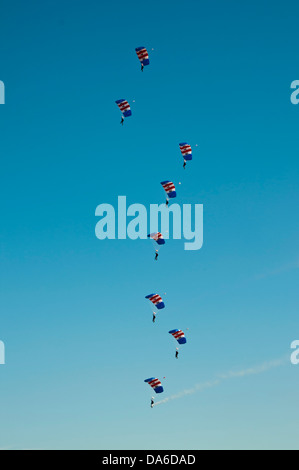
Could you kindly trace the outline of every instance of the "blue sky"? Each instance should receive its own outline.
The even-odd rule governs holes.
[[[297,51],[299,2],[233,1],[141,2],[55,1],[14,1],[3,3],[0,21],[0,78],[6,85],[6,105],[0,107],[1,195],[0,270],[0,339],[6,344],[6,365],[0,367],[0,448],[137,449],[298,448],[298,369],[288,363],[259,374],[225,381],[214,387],[149,409],[151,390],[142,380],[150,376],[164,377],[165,396],[170,396],[233,370],[238,371],[290,355],[290,343],[299,336],[298,303],[298,217],[299,150],[298,129],[299,107],[290,104],[290,83],[299,78]],[[145,241],[99,241],[94,235],[96,206],[102,203],[116,204],[118,194],[127,196],[128,203],[152,204],[165,201],[159,182],[166,179],[182,182],[177,202],[204,204],[204,246],[199,252],[184,252],[183,241],[169,241],[155,264],[152,243]],[[165,293],[166,308],[154,326],[144,296],[153,292]],[[175,345],[167,331],[176,328],[188,329],[188,342],[177,362],[174,358]],[[184,174],[178,145],[182,140],[198,146]],[[133,115],[120,127],[120,114],[114,100],[125,97],[132,103]],[[151,64],[142,75],[134,48],[143,44],[149,49]]]

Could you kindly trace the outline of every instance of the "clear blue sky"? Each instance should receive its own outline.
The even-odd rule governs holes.
[[[0,448],[127,449],[299,448],[297,433],[299,416],[298,369],[288,364],[261,374],[223,382],[219,386],[149,409],[151,390],[142,380],[150,376],[164,377],[165,396],[175,394],[229,371],[245,369],[289,354],[290,343],[299,337],[298,296],[299,236],[298,218],[299,148],[298,132],[299,108],[290,104],[290,83],[299,78],[298,55],[298,1],[175,1],[128,2],[11,0],[2,4],[0,23],[0,79],[6,84],[6,105],[0,107],[1,200],[0,267],[0,340],[5,341],[7,365],[0,367]],[[165,198],[159,182],[165,179],[183,182],[177,202],[204,204],[204,247],[198,252],[184,252],[182,240],[168,243],[156,264],[150,241],[98,241],[95,236],[95,209],[99,203],[116,203],[117,195],[126,195],[129,203],[161,203]],[[165,293],[166,308],[154,326],[151,322],[151,312],[143,296],[152,292]],[[167,330],[177,328],[188,329],[188,342],[177,362],[174,358],[175,345]],[[183,141],[199,145],[193,160],[184,173],[177,143]],[[133,104],[133,115],[121,128],[119,110],[113,101],[124,97]],[[143,44],[151,52],[151,65],[141,74],[134,48]]]

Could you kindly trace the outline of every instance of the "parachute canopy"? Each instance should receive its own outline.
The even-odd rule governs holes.
[[[119,99],[121,100],[117,100],[116,103],[123,114],[124,117],[128,117],[132,115],[132,114],[129,103],[125,100],[123,99]]]
[[[146,48],[144,47],[139,47],[135,49],[137,55],[142,65],[145,66],[149,65],[150,61],[149,60],[149,56]]]
[[[162,384],[159,379],[155,378],[151,377],[153,378],[150,378],[143,381],[147,383],[154,389],[154,391],[157,393],[162,393],[164,390]]]
[[[153,233],[148,235],[148,238],[152,238],[155,242],[156,241],[158,245],[164,245],[165,243],[165,241],[161,233],[159,232],[155,233]]]
[[[175,198],[176,196],[176,189],[174,183],[170,181],[165,181],[161,182],[161,184],[163,187],[169,198]]]
[[[177,340],[179,344],[184,344],[188,341],[186,339],[183,331],[178,329],[173,330],[169,331],[169,335],[170,334]]]
[[[155,306],[156,308],[160,310],[166,307],[160,295],[156,294],[151,294],[145,297],[145,298],[150,300]]]
[[[184,142],[186,143],[181,143],[179,144],[182,155],[184,159],[184,160],[188,161],[192,160],[192,150],[191,146],[188,143]]]

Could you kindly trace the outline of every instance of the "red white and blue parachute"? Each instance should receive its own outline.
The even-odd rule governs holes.
[[[170,181],[165,181],[161,182],[161,184],[163,187],[169,198],[175,198],[176,196],[176,189],[174,183]]]
[[[121,100],[117,100],[116,103],[121,111],[124,117],[128,117],[132,115],[132,113],[128,101],[127,101],[123,99],[119,99]]]
[[[150,300],[155,306],[158,310],[165,308],[165,305],[160,295],[156,294],[151,294],[145,297],[145,298]]]
[[[161,233],[160,232],[156,232],[156,233],[149,234],[148,237],[149,238],[150,238],[157,242],[158,245],[164,245],[165,243],[165,241]]]
[[[184,344],[188,341],[186,339],[183,331],[178,329],[174,329],[176,330],[172,330],[168,332],[177,340],[179,344]]]
[[[145,380],[143,381],[147,383],[153,388],[153,390],[157,393],[162,393],[164,390],[161,381],[158,379],[153,377]]]
[[[135,49],[137,55],[142,65],[145,66],[149,65],[150,61],[149,60],[149,56],[146,48],[144,47],[139,47]]]
[[[185,161],[189,161],[192,160],[192,150],[191,146],[188,143],[184,142],[186,143],[181,143],[179,144],[182,155]]]

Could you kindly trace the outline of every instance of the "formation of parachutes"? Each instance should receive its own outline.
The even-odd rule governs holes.
[[[170,199],[176,198],[177,194],[175,184],[171,181],[168,180],[160,182],[166,194],[166,206],[168,206]],[[115,101],[122,114],[121,121],[122,126],[124,124],[125,118],[132,116],[131,108],[129,102],[125,99],[120,99]],[[150,65],[149,55],[147,49],[144,47],[137,47],[135,51],[140,62],[141,66],[141,71],[143,72],[145,66]],[[183,168],[185,169],[187,161],[192,161],[192,150],[191,145],[186,142],[183,142],[179,144],[180,151],[184,161]],[[159,311],[163,310],[165,308],[165,304],[161,296],[157,292],[146,296],[145,298],[150,301],[155,308]],[[144,380],[152,389],[155,393],[159,394],[164,392],[164,389],[160,380],[156,377],[152,377]],[[187,343],[187,340],[184,332],[180,329],[173,329],[168,332],[174,339],[178,345],[183,345]],[[148,237],[159,247],[165,244],[165,240],[161,232],[156,232],[148,235]],[[155,258],[157,261],[159,249],[156,249]],[[156,312],[153,312],[153,323],[156,319]],[[154,398],[151,398],[151,407],[154,407]],[[178,358],[178,348],[176,348],[175,358]]]

